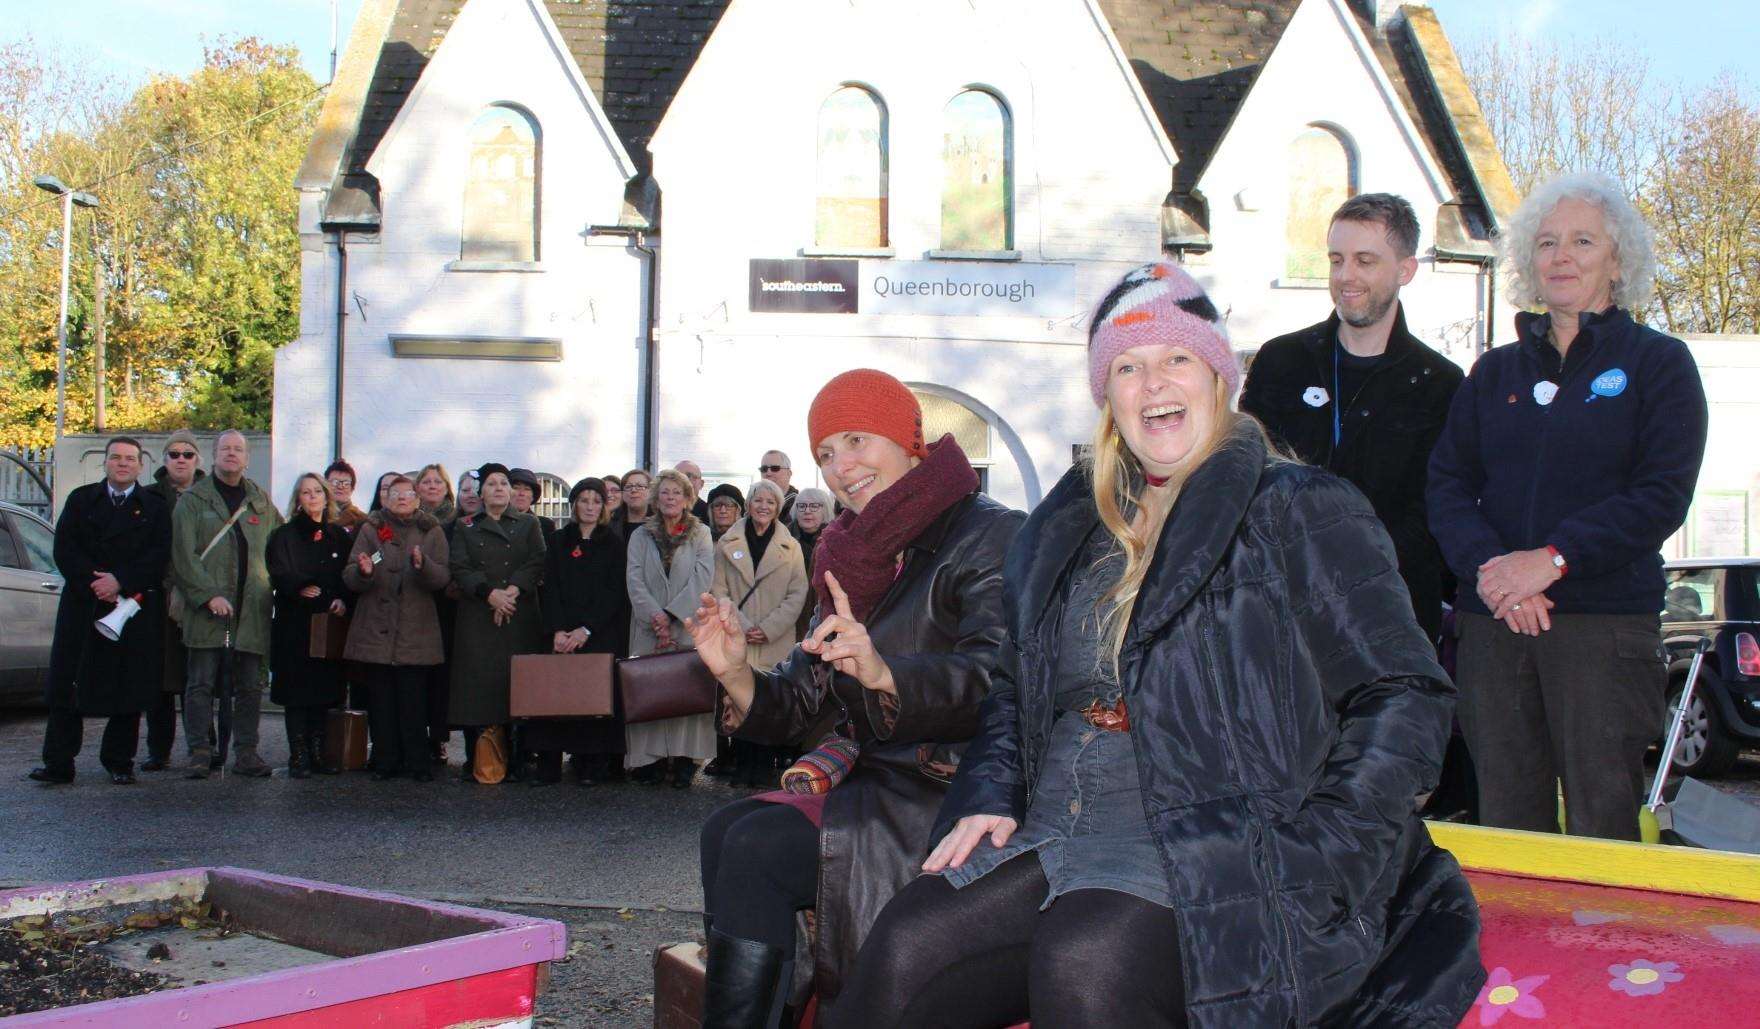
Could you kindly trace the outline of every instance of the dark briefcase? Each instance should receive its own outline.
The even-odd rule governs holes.
[[[600,653],[514,655],[511,660],[510,714],[515,718],[605,716],[613,714],[613,655]]]
[[[714,713],[719,685],[695,651],[691,649],[621,660],[617,664],[618,687],[624,710],[626,724],[636,724],[672,718]]]
[[[308,654],[312,659],[331,660],[341,660],[344,655],[349,627],[348,617],[322,612],[311,615],[309,636],[310,640]]]
[[[366,767],[368,750],[368,721],[366,712],[334,708],[328,711],[323,752],[323,760],[326,765],[346,771],[355,771]]]

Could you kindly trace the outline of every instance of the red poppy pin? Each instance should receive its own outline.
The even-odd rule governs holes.
[[[387,524],[382,524],[378,530],[378,539],[383,542],[388,542],[393,539],[394,533],[391,527]]]
[[[464,526],[468,528],[473,525],[473,518],[467,516],[463,521]]]
[[[315,542],[321,541],[323,537],[323,533],[321,529],[314,531],[311,539]]]
[[[255,515],[251,515],[247,520],[247,524],[254,525],[259,524],[259,517]]]
[[[669,530],[671,535],[676,536],[683,535],[686,530],[686,525],[682,522],[681,522]]]
[[[571,552],[571,557],[578,559],[578,558],[582,557],[582,551],[579,545],[575,545]]]

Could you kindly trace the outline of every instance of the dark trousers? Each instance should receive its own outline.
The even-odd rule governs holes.
[[[369,732],[371,737],[373,770],[382,773],[415,773],[427,771],[429,762],[427,713],[427,695],[429,668],[425,666],[377,666],[369,685]]]
[[[1462,614],[1457,676],[1461,695],[1457,709],[1478,777],[1480,824],[1542,832],[1558,832],[1557,785],[1562,780],[1569,833],[1630,841],[1639,840],[1638,810],[1644,799],[1644,753],[1661,732],[1664,717],[1666,672],[1659,656],[1660,631],[1658,615],[1551,615],[1552,628],[1537,637],[1522,636],[1484,615]]]
[[[1064,894],[1042,911],[1049,887],[1035,852],[1011,859],[961,890],[939,875],[920,875],[886,905],[865,941],[843,991],[822,1020],[827,1027],[1005,1026],[1030,1019],[1034,1029],[1104,1026],[1186,1026],[1177,917],[1172,910],[1120,891],[1081,888]]]
[[[451,735],[449,720],[449,669],[446,663],[429,668],[426,701],[428,736],[432,750],[436,751],[445,746]]]
[[[700,855],[706,922],[725,935],[781,948],[786,955],[794,954],[796,912],[817,903],[819,829],[794,807],[748,799],[725,805],[711,814],[700,833]]]
[[[42,755],[45,768],[51,773],[68,776],[75,775],[75,760],[83,745],[83,717],[76,711],[65,709],[52,709],[49,713],[45,731]],[[139,737],[140,717],[138,713],[108,716],[100,747],[100,761],[104,768],[113,773],[132,773]]]
[[[284,708],[285,730],[291,752],[296,752],[305,742],[316,739],[320,747],[326,730],[329,705],[289,705]],[[319,756],[314,752],[314,758]]]
[[[169,762],[174,744],[177,721],[177,693],[161,692],[158,700],[145,714],[147,745],[149,757],[162,762]]]

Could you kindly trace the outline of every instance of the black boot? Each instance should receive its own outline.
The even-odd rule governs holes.
[[[312,730],[307,737],[307,752],[312,771],[324,775],[333,775],[341,773],[340,767],[329,762],[325,756],[325,732],[321,730]]]
[[[781,949],[758,942],[730,937],[712,928],[708,932],[704,1010],[701,1029],[772,1029],[777,1023],[786,990],[782,975],[788,964]]]
[[[288,773],[290,779],[308,779],[311,772],[311,757],[308,747],[308,739],[303,733],[290,737],[289,741],[290,751]]]

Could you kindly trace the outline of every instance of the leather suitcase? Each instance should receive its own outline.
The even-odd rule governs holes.
[[[706,974],[701,945],[693,942],[656,947],[654,958],[654,1029],[700,1029],[703,1006]]]
[[[622,660],[617,663],[618,686],[627,725],[680,717],[714,713],[720,685],[694,650],[682,650]]]
[[[514,718],[611,716],[613,712],[613,655],[601,653],[514,655],[511,665],[510,712]]]
[[[349,619],[326,612],[311,615],[310,630],[309,658],[325,660],[341,660],[344,655],[349,627]]]
[[[323,752],[323,759],[326,764],[348,772],[366,768],[368,749],[368,721],[366,712],[333,708],[328,711]]]

